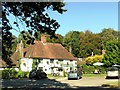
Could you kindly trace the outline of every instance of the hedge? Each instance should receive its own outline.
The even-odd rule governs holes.
[[[10,79],[23,78],[27,78],[29,76],[29,72],[24,72],[20,70],[21,71],[17,71],[13,68],[8,68],[6,69],[0,71],[0,72],[2,76],[2,79]]]

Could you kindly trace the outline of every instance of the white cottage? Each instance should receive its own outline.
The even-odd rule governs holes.
[[[77,59],[69,52],[60,44],[56,43],[50,43],[46,42],[46,37],[47,36],[43,35],[42,34],[41,41],[35,41],[35,43],[34,44],[29,46],[29,47],[22,49],[20,48],[22,55],[22,57],[20,67],[22,71],[31,71],[34,67],[43,69],[43,71],[47,73],[47,74],[51,74],[54,71],[59,71],[64,70],[66,72],[70,71],[70,69],[77,69]],[[11,59],[16,60],[18,59],[18,49],[11,57]],[[21,45],[18,46],[22,46],[22,42]]]

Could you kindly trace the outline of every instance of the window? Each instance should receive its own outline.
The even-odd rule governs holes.
[[[24,66],[26,66],[26,63],[23,63]]]
[[[49,61],[45,62],[49,65]]]
[[[59,68],[58,71],[63,71],[63,69],[61,68]]]
[[[56,63],[57,64],[59,64],[58,60]]]
[[[67,62],[67,65],[69,65],[69,62]]]
[[[57,59],[61,62],[63,62],[63,60],[61,59]]]
[[[59,64],[63,64],[63,60],[62,59],[58,59],[59,63]]]
[[[50,63],[54,63],[54,59],[50,59]]]
[[[43,61],[44,60],[39,58],[38,61],[38,63],[42,63]]]

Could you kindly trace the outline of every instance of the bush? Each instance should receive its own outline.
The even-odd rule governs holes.
[[[94,66],[83,65],[82,70],[83,74],[93,74],[95,69]]]
[[[27,78],[29,76],[29,72],[24,72],[20,70],[21,71],[17,71],[13,68],[7,68],[9,69],[5,69],[1,71],[2,73],[2,78],[5,79],[9,79],[22,78]]]
[[[66,77],[67,77],[67,74],[64,70],[63,72],[63,76]]]
[[[10,68],[2,70],[2,78],[5,79],[10,79],[15,78],[15,77],[17,73],[17,71],[13,68]]]
[[[95,70],[96,69],[100,71],[100,74],[105,74],[106,72],[106,68],[101,66],[92,66],[84,65],[83,64],[82,69],[83,74],[93,74]]]
[[[104,67],[99,67],[100,73],[102,74],[106,74],[107,69]]]
[[[18,71],[17,75],[16,73],[16,78],[28,78],[29,74],[29,72],[24,72],[20,70],[21,71]]]

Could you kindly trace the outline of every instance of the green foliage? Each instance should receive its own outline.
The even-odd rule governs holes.
[[[29,72],[24,72],[20,70],[21,71],[17,71],[13,68],[7,68],[9,69],[5,69],[1,71],[2,73],[2,78],[5,79],[9,79],[22,78],[27,78],[29,76]]]
[[[18,71],[17,75],[16,73],[16,78],[27,78],[29,76],[29,72],[24,72],[20,70],[21,71]]]
[[[108,67],[113,65],[116,64],[120,64],[120,60],[119,57],[120,59],[120,54],[119,49],[120,51],[120,45],[117,39],[113,41],[108,41],[105,46],[106,54],[104,56],[103,63],[105,63],[105,67],[106,66]]]
[[[39,63],[37,59],[34,58],[33,60],[32,67],[34,70],[38,65]]]
[[[95,69],[99,70],[100,74],[106,74],[106,68],[101,66],[94,66],[84,65],[83,64],[82,69],[83,74],[94,74]]]
[[[29,34],[31,35],[27,41],[27,43],[33,43],[34,38],[32,37],[33,33],[33,32],[40,31],[44,33],[45,31],[47,34],[54,35],[55,33],[55,32],[60,26],[57,21],[51,18],[47,12],[46,13],[44,12],[48,9],[51,9],[51,11],[56,11],[61,14],[62,14],[66,11],[68,11],[63,8],[65,6],[65,2],[64,4],[61,0],[61,2],[4,2],[0,3],[2,4],[2,44],[3,42],[2,51],[2,58],[7,64],[11,66],[11,62],[12,63],[10,59],[11,54],[13,53],[11,49],[12,49],[13,46],[11,45],[13,44],[12,41],[13,40],[11,30],[14,30],[20,33],[20,32],[22,28],[19,26],[21,25],[25,26]],[[11,19],[8,17],[10,16],[13,15],[14,17],[15,18]],[[12,25],[13,24],[17,27],[13,27]],[[25,44],[26,42],[26,41],[24,42]],[[10,21],[11,20],[13,21]],[[25,46],[26,48],[26,45]]]
[[[83,75],[84,74],[93,74],[95,69],[94,66],[83,65],[82,68]]]
[[[105,56],[102,55],[93,55],[95,56],[90,56],[85,59],[86,63],[86,64],[90,64],[91,65],[96,62],[102,62],[103,57]]]
[[[3,70],[2,73],[2,78],[4,79],[8,79],[15,78],[17,73],[18,72],[14,69],[12,68],[8,69],[10,68]]]
[[[68,34],[66,34],[63,40],[63,44],[69,52],[70,47],[72,50],[73,51],[71,51],[74,56],[76,57],[80,57],[79,54],[80,49],[80,45],[79,41],[80,43],[79,36],[79,32],[77,31],[72,31],[68,32]]]
[[[67,77],[67,72],[66,74],[65,69],[63,72],[63,76],[66,77]]]
[[[16,46],[17,46],[17,37],[16,36],[8,35],[7,37],[5,36],[2,37],[2,58],[8,65],[11,65],[12,64],[11,59],[9,58],[12,55],[14,51],[15,52],[16,49]],[[8,39],[7,38],[8,38]],[[7,40],[6,40],[7,39]]]
[[[119,36],[119,35],[118,31],[116,31],[111,28],[104,28],[101,33],[98,34],[100,35],[103,42],[103,43],[107,41],[116,40]]]
[[[48,36],[47,38],[47,42],[55,43],[59,43],[62,44],[63,40],[63,36],[59,34],[55,34],[55,37]]]

